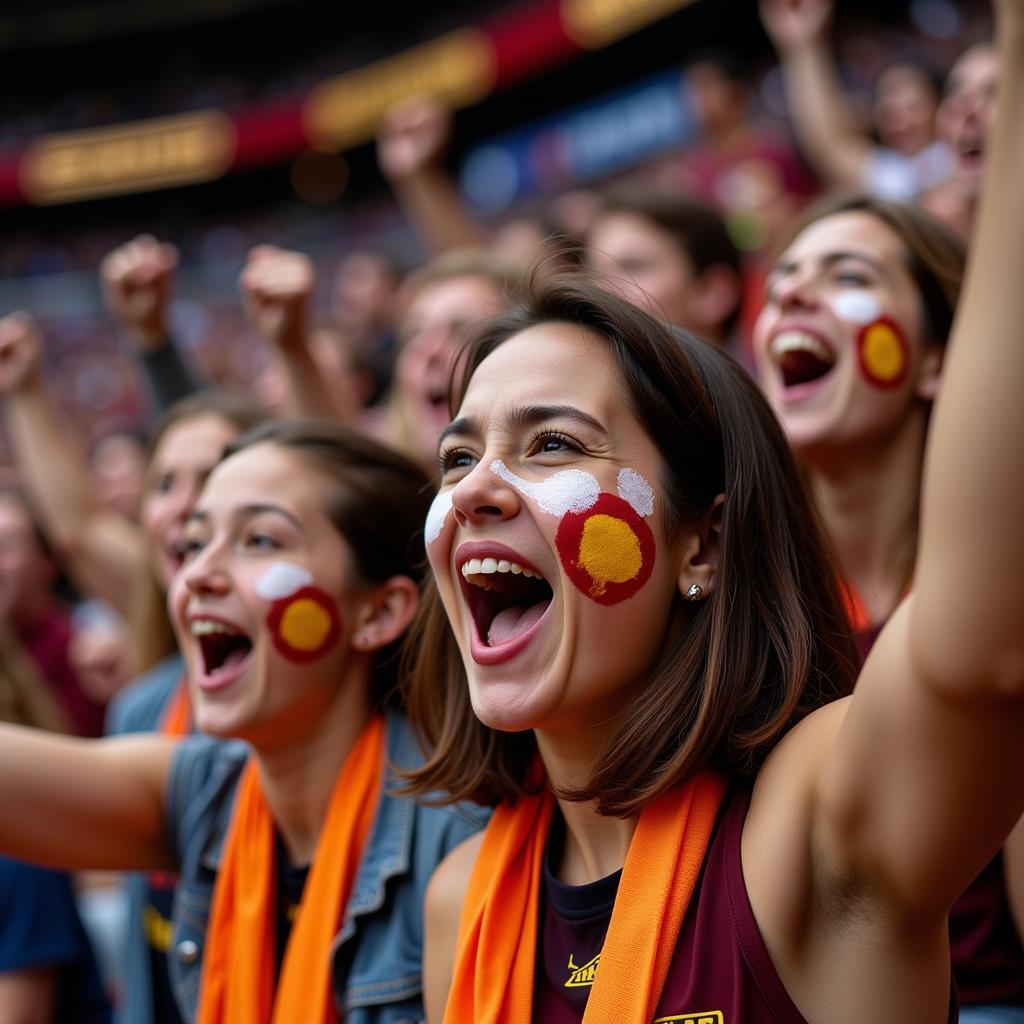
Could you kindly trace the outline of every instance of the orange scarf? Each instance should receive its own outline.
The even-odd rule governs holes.
[[[650,803],[642,812],[628,852],[600,961],[584,1016],[584,1024],[650,1024],[666,980],[681,926],[702,866],[726,784],[717,776],[706,772]],[[542,862],[554,804],[550,792],[498,807],[486,830],[463,907],[453,980],[443,1024],[522,1024],[531,1018]]]
[[[840,592],[851,628],[854,633],[862,633],[870,629],[872,624],[863,601],[860,595],[853,586],[845,581],[840,580]]]
[[[274,824],[262,793],[256,763],[250,758],[240,779],[223,858],[214,889],[210,922],[207,932],[197,1020],[200,1024],[315,1024],[336,1020],[330,980],[330,951],[347,902],[376,811],[381,786],[384,749],[384,722],[378,715],[369,722],[346,759],[333,790],[303,894],[301,906],[290,935],[275,995],[275,923],[276,883]]]
[[[170,699],[165,707],[161,720],[159,731],[163,736],[182,737],[188,735],[191,731],[191,711],[186,679],[182,678],[177,685]]]

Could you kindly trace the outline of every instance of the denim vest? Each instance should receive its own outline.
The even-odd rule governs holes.
[[[153,1024],[154,1015],[150,958],[150,949],[144,934],[143,914],[148,902],[148,885],[145,874],[126,874],[124,883],[129,899],[129,916],[123,976],[124,990],[114,1018],[122,1024]],[[158,731],[165,710],[185,670],[182,658],[176,653],[164,659],[147,673],[135,680],[117,694],[108,709],[105,726],[106,735]]]
[[[467,806],[433,808],[387,793],[399,783],[389,765],[411,768],[423,763],[419,745],[409,725],[400,716],[388,715],[386,747],[389,764],[377,813],[339,931],[330,950],[332,984],[339,1017],[347,1024],[411,1024],[422,1020],[423,897],[434,868],[452,848],[485,825],[487,813]],[[198,738],[185,741],[174,756],[169,778],[166,807],[167,831],[179,855],[180,876],[175,898],[170,974],[179,1006],[187,1021],[196,1017],[204,940],[209,918],[213,891],[240,774],[251,750],[244,744]]]

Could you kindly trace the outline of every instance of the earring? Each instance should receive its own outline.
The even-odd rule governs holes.
[[[703,595],[703,588],[697,584],[693,583],[686,591],[684,596],[687,601],[695,602],[700,600]]]

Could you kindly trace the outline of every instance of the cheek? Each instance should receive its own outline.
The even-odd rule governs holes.
[[[593,601],[603,605],[614,605],[635,595],[649,579],[655,563],[655,542],[650,528],[627,501],[608,493],[602,493],[595,504],[582,513],[568,513],[561,520],[556,537],[556,546],[563,569],[574,586]]]
[[[298,664],[308,664],[324,657],[334,651],[340,644],[343,634],[343,626],[337,602],[328,594],[316,586],[306,586],[292,594],[272,602],[267,619],[267,624],[271,639],[276,649],[288,660]]]
[[[865,380],[874,387],[884,390],[897,388],[905,381],[909,368],[909,353],[906,335],[894,319],[882,317],[864,326],[859,332],[857,338],[858,365]]]

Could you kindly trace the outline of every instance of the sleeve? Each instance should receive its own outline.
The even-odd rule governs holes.
[[[184,360],[173,339],[169,338],[153,350],[142,354],[139,361],[158,413],[162,415],[172,405],[195,392],[198,388],[198,382]]]
[[[6,858],[0,858],[0,972],[52,967],[79,961],[83,955],[84,934],[68,876],[62,873],[29,865]]]

